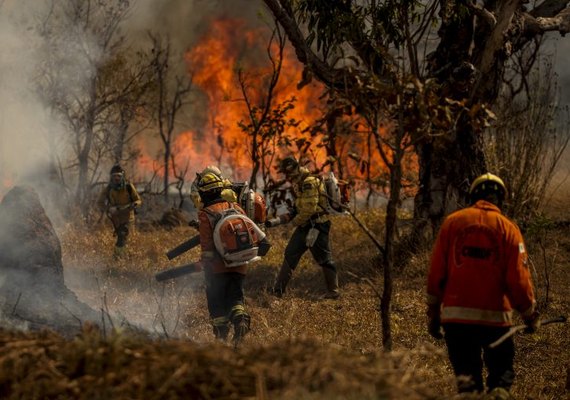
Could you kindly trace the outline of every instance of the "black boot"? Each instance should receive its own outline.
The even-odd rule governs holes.
[[[292,276],[293,270],[289,266],[289,264],[285,261],[282,265],[280,270],[277,276],[272,292],[272,294],[278,297],[282,297],[285,292],[287,284],[288,284]]]
[[[217,339],[221,341],[226,341],[229,333],[229,325],[225,324],[227,325],[214,325],[213,327],[213,331],[216,338]]]
[[[234,327],[234,334],[233,339],[234,345],[236,348],[243,339],[250,329],[250,316],[247,314],[242,314],[237,316],[232,320]]]
[[[339,299],[340,295],[338,283],[338,277],[336,269],[332,269],[327,267],[323,267],[323,270],[325,281],[327,288],[327,293],[324,298],[333,299]]]

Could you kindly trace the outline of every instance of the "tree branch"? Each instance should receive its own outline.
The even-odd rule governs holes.
[[[475,15],[476,15],[488,24],[491,28],[495,27],[497,20],[494,14],[482,6],[471,3],[466,3],[467,7],[473,11]]]
[[[532,14],[524,13],[524,23],[525,25],[524,36],[529,38],[539,34],[551,31],[558,31],[563,36],[570,32],[570,8],[564,8],[554,16],[550,17],[539,17],[535,18]]]
[[[295,50],[297,57],[311,72],[314,76],[326,85],[330,87],[341,88],[351,84],[343,72],[343,69],[336,69],[331,67],[319,58],[309,47],[306,43],[305,39],[295,20],[289,0],[263,0],[266,5],[283,28]]]

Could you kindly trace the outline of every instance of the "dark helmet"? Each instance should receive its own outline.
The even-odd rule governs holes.
[[[125,175],[125,171],[120,165],[116,164],[111,168],[110,175],[119,174]]]
[[[286,175],[290,175],[295,172],[298,168],[299,167],[299,163],[295,157],[291,156],[287,156],[279,162],[278,168],[278,172],[286,174]]]
[[[470,187],[469,192],[472,204],[478,200],[486,198],[488,195],[495,194],[500,203],[502,203],[506,197],[507,191],[506,187],[502,179],[495,175],[490,173],[486,173],[481,175],[474,180]]]

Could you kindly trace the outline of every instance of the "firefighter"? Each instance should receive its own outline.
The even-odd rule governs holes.
[[[213,234],[215,222],[211,217],[231,207],[244,214],[242,209],[236,204],[231,203],[221,196],[226,187],[224,179],[214,172],[202,174],[196,185],[203,208],[198,212],[201,253],[201,263],[204,270],[206,281],[206,294],[209,313],[215,338],[226,341],[232,324],[234,328],[233,341],[237,345],[250,329],[250,317],[245,308],[243,285],[247,270],[247,265],[227,268],[220,254],[216,251]]]
[[[514,378],[513,364],[515,351],[512,337],[493,349],[487,346],[508,331],[512,323],[513,309],[519,312],[530,333],[536,331],[540,324],[528,263],[528,256],[522,236],[518,226],[500,213],[508,189],[500,178],[487,172],[474,180],[470,188],[470,206],[449,215],[443,222],[433,249],[427,285],[427,297],[428,333],[436,339],[445,338],[449,358],[456,377],[459,392],[484,392],[482,372],[484,362],[488,372],[486,382],[488,390],[507,395]]]
[[[277,276],[272,293],[280,298],[284,293],[288,283],[303,254],[309,249],[314,259],[322,268],[327,289],[326,298],[336,299],[340,296],[339,292],[337,270],[332,258],[329,236],[331,223],[327,216],[326,207],[327,203],[326,192],[323,181],[316,176],[310,174],[307,168],[300,166],[296,158],[289,156],[281,160],[278,167],[279,172],[285,174],[286,179],[291,183],[295,200],[293,213],[281,215],[278,222],[269,219],[265,225],[269,227],[277,223],[284,223],[291,222],[296,228],[285,249],[284,260]]]
[[[129,231],[133,229],[135,217],[135,210],[143,203],[133,184],[126,180],[124,169],[120,165],[116,165],[111,168],[110,175],[110,182],[101,192],[98,199],[97,204],[100,210],[106,213],[113,225],[115,234],[117,238],[114,250],[114,255],[117,259],[124,253]]]

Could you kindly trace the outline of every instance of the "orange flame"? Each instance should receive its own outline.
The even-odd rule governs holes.
[[[247,136],[238,125],[238,121],[248,121],[247,109],[237,79],[238,68],[255,78],[253,84],[261,90],[262,83],[269,71],[267,53],[267,35],[265,30],[248,28],[245,21],[234,19],[218,19],[213,22],[196,46],[185,55],[192,74],[193,84],[204,93],[207,103],[199,106],[207,113],[205,126],[191,131],[182,132],[176,137],[173,149],[177,171],[188,167],[190,180],[194,173],[207,165],[219,165],[226,173],[230,171],[234,179],[248,179],[252,166],[250,145]],[[319,109],[323,102],[320,98],[324,87],[316,81],[297,91],[296,83],[300,78],[303,67],[296,59],[291,48],[286,48],[279,81],[274,93],[274,105],[294,97],[298,99],[287,117],[301,122],[299,127],[288,133],[295,138],[303,137],[302,130],[316,121],[322,115]],[[387,169],[372,141],[372,151],[368,156],[367,151],[369,144],[367,135],[355,133],[337,140],[340,159],[348,159],[349,152],[357,154],[370,165],[371,176],[385,175]],[[367,178],[367,170],[362,168],[362,162],[346,161],[346,169],[349,175],[356,178]],[[162,165],[162,161],[156,161],[143,150],[139,166],[146,170]],[[325,149],[313,147],[313,156],[318,165],[326,161]],[[323,137],[316,137],[312,141],[317,144]],[[413,161],[404,167],[414,168]],[[381,134],[388,134],[385,126]]]

